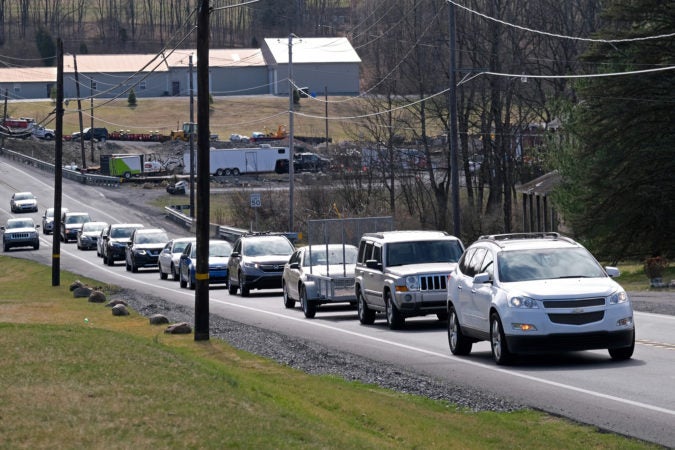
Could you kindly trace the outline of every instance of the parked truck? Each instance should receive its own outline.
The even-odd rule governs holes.
[[[217,176],[238,176],[244,174],[251,174],[279,172],[280,161],[285,161],[286,167],[288,164],[288,148],[282,147],[271,147],[266,147],[247,148],[229,149],[219,149],[211,148],[209,154],[210,161],[209,166],[209,174]],[[185,152],[183,160],[184,173],[190,173],[190,152]]]
[[[157,175],[163,173],[163,166],[159,161],[147,159],[147,155],[141,154],[110,154],[100,156],[100,170],[101,174],[111,176],[118,176],[129,180],[132,176],[145,175]]]

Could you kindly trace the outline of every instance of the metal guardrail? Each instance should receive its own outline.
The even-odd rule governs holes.
[[[62,177],[68,179],[84,184],[116,188],[120,186],[121,178],[93,174],[81,173],[77,171],[64,168],[62,171]],[[5,148],[0,148],[0,155],[21,163],[54,174],[55,168],[54,164],[42,161]]]

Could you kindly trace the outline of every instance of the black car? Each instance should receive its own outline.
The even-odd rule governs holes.
[[[108,130],[105,128],[85,128],[82,133],[78,132],[72,133],[71,139],[75,141],[80,139],[82,136],[84,140],[91,140],[92,138],[98,141],[106,141],[108,138]]]
[[[133,231],[131,235],[125,251],[126,271],[138,272],[139,268],[146,268],[148,267],[157,268],[159,255],[169,240],[169,238],[165,230],[158,228],[140,228]]]
[[[284,266],[289,259],[294,250],[294,246],[284,235],[264,233],[249,234],[239,237],[228,260],[229,294],[235,294],[239,289],[243,297],[250,296],[250,289],[281,289]]]
[[[125,223],[121,224],[111,224],[103,230],[100,237],[103,241],[101,243],[103,263],[113,267],[115,261],[120,260],[125,260],[127,244],[133,231],[138,228],[142,228],[143,224],[131,223]]]

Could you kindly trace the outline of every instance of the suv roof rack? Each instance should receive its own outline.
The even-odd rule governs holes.
[[[389,230],[387,231],[369,232],[363,233],[363,236],[373,237],[381,239],[384,239],[386,234],[390,235],[394,235],[398,233],[406,233],[418,231],[431,232],[435,232],[445,236],[450,236],[447,231],[433,230]]]
[[[478,240],[486,240],[496,242],[501,248],[500,241],[506,241],[524,239],[548,239],[555,240],[559,239],[574,243],[573,240],[556,232],[524,232],[522,233],[494,234],[495,235],[483,235],[478,238]]]

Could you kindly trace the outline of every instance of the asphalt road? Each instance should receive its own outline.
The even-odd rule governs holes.
[[[605,350],[522,358],[514,367],[497,367],[492,363],[488,343],[476,344],[470,357],[454,357],[449,352],[445,326],[433,318],[407,319],[405,330],[389,331],[382,316],[371,326],[360,325],[354,310],[342,307],[328,307],[320,309],[315,320],[304,319],[301,309],[284,309],[280,291],[253,291],[250,298],[229,295],[227,289],[215,288],[210,291],[210,312],[223,317],[316,342],[333,349],[359,354],[372,360],[394,364],[460,385],[477,387],[492,395],[615,432],[672,447],[675,443],[675,316],[636,312],[637,342],[633,360],[613,363]],[[162,212],[144,205],[156,193],[126,186],[116,190],[84,186],[64,180],[63,206],[72,210],[86,210],[96,219],[110,222],[133,221],[166,228],[172,237],[187,234],[181,228],[165,219]],[[61,243],[61,268],[151,295],[158,295],[168,301],[187,306],[194,306],[194,292],[179,288],[176,282],[159,279],[157,271],[147,270],[137,274],[126,272],[121,261],[114,267],[104,266],[94,252],[78,251],[74,243]],[[0,223],[10,217],[9,198],[14,191],[30,190],[39,197],[40,213],[30,214],[39,223],[40,214],[54,202],[51,175],[0,158]],[[16,250],[9,254],[50,264],[52,237],[42,235],[41,250]]]

